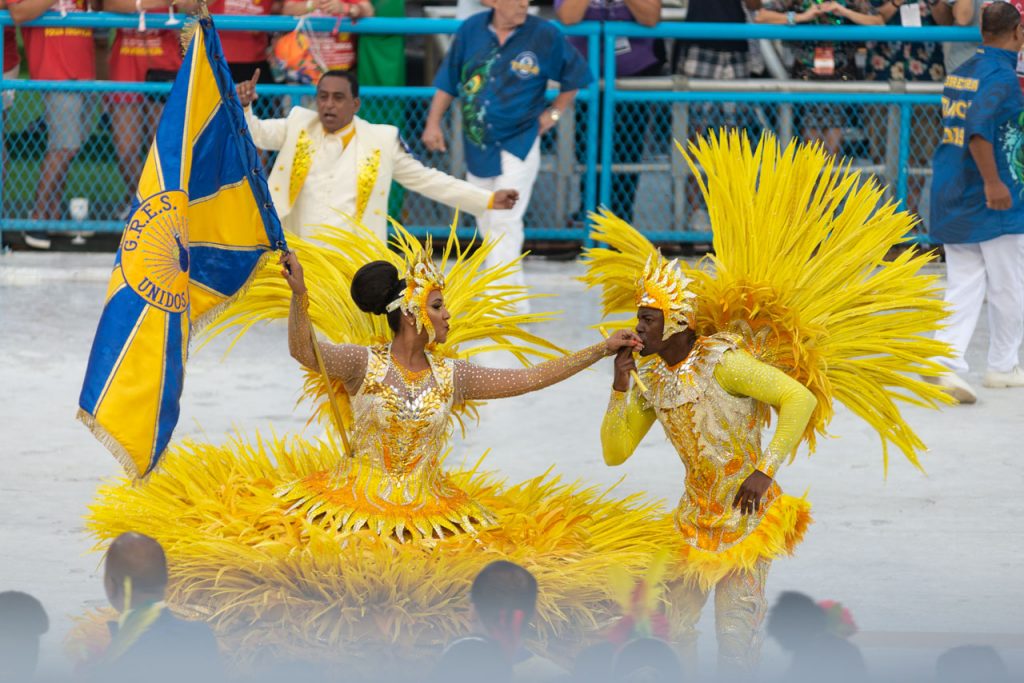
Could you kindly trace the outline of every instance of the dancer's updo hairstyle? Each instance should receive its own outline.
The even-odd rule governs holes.
[[[356,272],[351,285],[351,297],[360,310],[375,315],[387,315],[389,327],[396,333],[399,329],[402,313],[400,309],[388,312],[387,305],[398,298],[405,288],[405,281],[399,278],[398,269],[392,264],[381,259],[366,264]]]

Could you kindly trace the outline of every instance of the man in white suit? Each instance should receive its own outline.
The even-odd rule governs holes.
[[[388,199],[392,178],[410,190],[447,205],[478,216],[490,209],[512,209],[518,198],[518,192],[510,190],[487,191],[424,165],[409,153],[395,126],[368,123],[356,116],[360,106],[358,83],[354,74],[342,70],[324,73],[317,87],[316,110],[294,107],[286,118],[262,120],[254,116],[250,105],[257,98],[258,69],[252,79],[237,85],[237,90],[253,140],[260,149],[280,151],[269,177],[271,196],[285,229],[302,237],[310,236],[322,225],[345,227],[351,219],[359,221],[382,239],[386,239]]]

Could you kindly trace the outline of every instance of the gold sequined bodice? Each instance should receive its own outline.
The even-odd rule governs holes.
[[[706,550],[724,550],[741,540],[759,524],[762,514],[743,515],[732,505],[734,497],[743,481],[752,473],[761,457],[761,418],[767,406],[751,398],[735,396],[724,390],[715,377],[715,370],[725,352],[737,348],[740,338],[728,333],[699,339],[685,361],[672,369],[656,357],[644,374],[648,390],[643,396],[648,406],[652,408],[685,466],[685,491],[676,514],[676,521],[684,537],[693,545]],[[773,483],[763,501],[762,513],[782,491]]]
[[[430,483],[439,471],[439,457],[450,435],[450,414],[454,396],[453,361],[429,354],[430,372],[418,377],[396,365],[386,345],[369,348],[365,377],[357,393],[352,398],[353,424],[352,445],[355,458],[378,469],[400,489],[408,489],[409,499],[415,498],[414,488]]]

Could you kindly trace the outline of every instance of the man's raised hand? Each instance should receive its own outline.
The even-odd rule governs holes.
[[[261,72],[258,67],[250,80],[236,84],[236,92],[243,108],[250,106],[252,102],[259,98],[256,90],[256,86]]]

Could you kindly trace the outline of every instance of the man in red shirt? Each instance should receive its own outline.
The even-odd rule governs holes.
[[[20,58],[17,43],[16,28],[8,26],[3,28],[3,39],[4,43],[2,68],[4,80],[14,80],[18,78],[20,69]],[[3,96],[3,106],[5,110],[10,107],[13,102],[14,91],[4,91]],[[7,9],[7,0],[0,0],[0,10]]]
[[[82,93],[57,91],[44,94],[48,143],[39,178],[33,218],[37,220],[55,220],[62,216],[62,184],[71,163],[88,132],[86,124],[88,116],[86,95]],[[92,29],[66,27],[23,27],[22,33],[30,78],[34,80],[95,80],[95,52]],[[33,20],[48,11],[87,12],[86,0],[7,0],[11,16],[17,24]],[[50,247],[50,238],[42,230],[25,233],[25,243],[32,247],[46,249]]]
[[[132,82],[164,82],[173,81],[182,62],[179,34],[172,30],[147,30],[117,29],[109,57],[109,77],[111,81]],[[143,160],[142,143],[150,138],[160,114],[158,102],[137,92],[109,93],[105,98],[112,125],[112,134],[120,165],[120,172],[129,196],[129,206],[141,169]],[[171,4],[171,0],[102,0],[102,10],[130,14],[158,11],[164,12]],[[180,12],[189,12],[195,9],[195,2],[174,2]]]
[[[12,27],[3,27],[3,38],[4,44],[2,69],[4,80],[13,80],[18,78],[20,70],[20,58],[17,45],[16,29]],[[2,105],[4,112],[13,105],[15,91],[10,90],[2,92]],[[0,145],[0,174],[6,167],[6,145]],[[7,9],[7,0],[0,0],[0,10]]]

